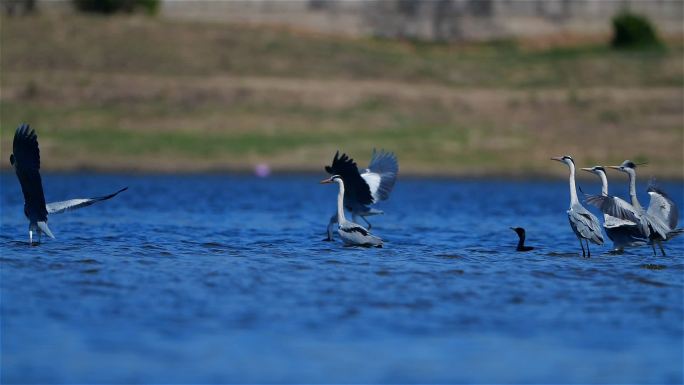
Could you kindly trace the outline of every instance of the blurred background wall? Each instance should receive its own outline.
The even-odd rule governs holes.
[[[610,20],[616,13],[626,9],[645,15],[658,24],[659,29],[665,33],[681,34],[683,17],[681,1],[645,0],[598,1],[594,0],[435,0],[431,1],[409,0],[353,1],[337,0],[305,0],[283,1],[274,0],[193,2],[164,0],[160,13],[166,17],[288,26],[324,33],[447,41],[480,40],[527,37],[568,33],[585,35],[610,33]]]

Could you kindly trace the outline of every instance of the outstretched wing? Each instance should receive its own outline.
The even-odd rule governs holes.
[[[368,205],[373,203],[373,198],[368,184],[361,176],[355,162],[344,153],[340,156],[338,151],[335,155],[333,160],[331,166],[326,166],[325,170],[332,175],[339,175],[344,182],[345,190],[345,200],[364,205]]]
[[[90,198],[80,198],[67,200],[65,201],[53,202],[46,205],[47,212],[50,214],[56,214],[74,210],[79,208],[86,207],[99,202],[110,199],[114,197],[120,193],[127,190],[129,187],[124,187],[116,192],[108,195],[98,197]]]
[[[41,177],[39,172],[40,166],[40,154],[36,132],[27,124],[22,124],[16,129],[13,141],[13,153],[10,157],[10,162],[14,167],[21,186],[24,197],[24,212],[31,222],[45,222],[47,219],[47,211],[45,207],[45,200]]]
[[[600,209],[605,214],[621,219],[630,221],[636,223],[641,223],[641,215],[632,205],[618,197],[607,195],[586,195],[586,202]]]
[[[647,190],[650,197],[650,202],[647,211],[648,214],[659,218],[672,229],[676,229],[678,222],[678,211],[674,202],[661,190],[655,186],[651,185]]]
[[[367,170],[360,175],[366,182],[369,187],[371,195],[373,199],[373,204],[379,201],[388,199],[391,192],[395,184],[398,173],[398,164],[396,156],[393,153],[382,150],[378,152],[374,149],[370,163]]]

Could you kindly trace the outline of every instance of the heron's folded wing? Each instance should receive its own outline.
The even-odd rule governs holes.
[[[338,151],[334,157],[331,166],[326,166],[325,170],[332,175],[339,175],[344,182],[345,188],[345,199],[351,199],[356,203],[363,205],[368,205],[373,203],[373,198],[368,184],[361,176],[357,166],[353,159],[348,157],[346,154],[339,155]]]
[[[568,211],[571,221],[582,237],[589,239],[598,244],[603,244],[604,241],[601,227],[597,218],[588,211],[585,210],[580,212],[573,210]]]
[[[31,221],[46,221],[47,217],[47,212],[45,208],[45,201],[41,177],[39,172],[40,166],[40,153],[36,133],[26,124],[22,124],[16,129],[13,141],[13,153],[10,158],[15,170],[21,186],[24,197],[26,214]]]
[[[654,186],[649,186],[647,191],[650,196],[650,202],[647,211],[648,214],[659,218],[672,229],[676,229],[678,222],[678,211],[675,204],[666,193]]]
[[[80,208],[89,206],[95,203],[110,199],[129,188],[127,187],[121,189],[114,193],[107,195],[98,197],[90,198],[80,198],[67,200],[65,201],[53,202],[46,205],[47,212],[50,214],[56,214],[74,210]]]
[[[367,170],[360,175],[368,184],[374,203],[388,198],[395,184],[398,173],[398,164],[396,156],[393,153],[382,150],[378,153],[374,148],[371,160]]]

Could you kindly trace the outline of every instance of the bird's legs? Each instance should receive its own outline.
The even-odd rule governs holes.
[[[663,246],[661,241],[658,241],[658,245],[661,251],[662,255],[662,256],[666,256],[666,254]]]
[[[586,244],[587,248],[588,257],[590,258],[591,257],[589,244],[588,240],[585,239]]]
[[[658,255],[657,254],[655,247],[655,241],[652,241],[651,244],[653,251],[653,255],[654,257]]]
[[[361,215],[361,217],[365,222],[367,225],[367,230],[371,230],[372,226],[370,222],[367,220],[365,216]]]
[[[324,239],[324,241],[332,241],[333,239],[333,228],[334,224],[338,222],[338,217],[337,213],[336,213],[331,216],[327,228],[327,238]]]
[[[580,238],[578,238],[582,251],[582,257],[585,257],[585,251],[584,246],[582,242],[582,239]]]

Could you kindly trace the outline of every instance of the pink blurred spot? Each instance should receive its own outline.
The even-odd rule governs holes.
[[[271,170],[268,164],[264,163],[261,163],[256,165],[254,171],[256,176],[263,178],[269,176],[271,172]]]

